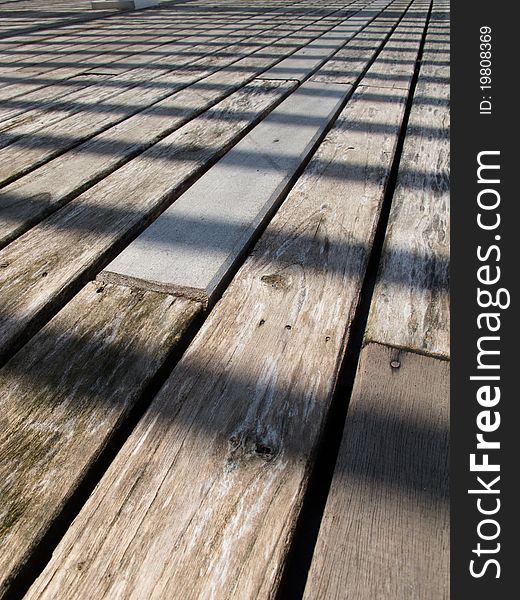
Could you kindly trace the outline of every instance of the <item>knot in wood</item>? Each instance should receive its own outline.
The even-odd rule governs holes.
[[[261,281],[266,284],[269,285],[275,289],[281,290],[289,288],[289,283],[286,277],[279,274],[272,274],[270,275],[265,275],[261,277]]]

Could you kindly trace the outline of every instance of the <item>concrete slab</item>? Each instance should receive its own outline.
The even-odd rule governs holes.
[[[105,10],[109,9],[116,10],[136,10],[159,5],[159,0],[92,0],[91,5],[92,9],[99,10]]]
[[[350,85],[325,85],[308,82],[304,84],[283,102],[231,150],[137,238],[100,274],[99,279],[141,288],[178,294],[209,303],[229,278],[230,268],[247,252],[259,226],[272,216],[306,160],[320,141],[327,126],[340,110],[344,99],[351,89]]]

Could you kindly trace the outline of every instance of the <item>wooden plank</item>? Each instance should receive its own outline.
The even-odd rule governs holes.
[[[262,75],[262,79],[293,79],[301,82],[318,69],[333,55],[369,23],[373,20],[382,9],[388,5],[388,1],[378,0],[372,4],[370,10],[361,11],[360,15],[351,17],[344,23],[339,24],[304,48],[285,59]]]
[[[212,22],[207,18],[189,21],[183,25],[179,23],[172,23],[167,20],[160,26],[156,23],[148,24],[144,21],[137,24],[127,23],[126,28],[118,27],[105,32],[101,31],[94,35],[78,31],[72,35],[56,38],[51,42],[24,44],[14,44],[4,50],[0,51],[0,68],[10,67],[21,68],[33,67],[52,68],[54,62],[61,62],[75,58],[84,59],[87,53],[94,54],[101,54],[109,50],[116,50],[138,43],[156,46],[171,40],[171,36],[178,31],[186,30],[187,25],[192,25],[193,29],[200,29]],[[156,38],[153,43],[149,40],[152,34]],[[224,20],[215,19],[219,23]],[[166,37],[169,33],[170,38]]]
[[[389,87],[408,87],[410,76],[415,66],[417,55],[417,48],[424,31],[424,17],[430,6],[430,0],[415,1],[396,31],[391,37],[384,49],[383,54],[364,79],[363,85],[382,88]]]
[[[89,187],[114,170],[188,121],[252,80],[257,75],[288,53],[305,44],[307,40],[306,26],[304,31],[297,30],[294,34],[275,41],[266,48],[262,48],[186,88],[172,94],[173,89],[167,89],[169,95],[149,108],[131,117],[35,170],[0,190],[0,248],[4,246],[83,190]],[[187,79],[191,71],[177,73],[179,86],[183,75]],[[316,30],[312,27],[311,37],[316,34]],[[197,72],[197,76],[202,76],[203,72]],[[133,97],[134,104],[139,100]]]
[[[307,581],[304,600],[356,598],[362,600],[376,598],[426,600],[449,597],[449,499],[448,489],[449,391],[449,356],[448,257],[449,239],[448,194],[449,142],[449,23],[438,15],[439,3],[432,13],[402,155],[380,270],[372,302],[362,351],[333,480]]]
[[[213,163],[295,87],[294,82],[274,82],[260,81],[248,84],[193,121],[185,125],[73,200],[69,204],[5,248],[0,253],[0,299],[2,306],[0,330],[1,347],[0,356],[4,359],[14,345],[20,344],[30,331],[72,294],[81,279],[102,268],[124,244],[143,229]]]
[[[60,27],[72,22],[80,22],[97,19],[104,15],[108,15],[109,11],[94,11],[90,14],[84,12],[79,14],[77,13],[70,13],[60,12],[56,13],[55,18],[49,16],[42,22],[38,22],[41,18],[41,13],[32,14],[27,10],[26,20],[16,23],[12,23],[11,26],[5,26],[0,29],[0,37],[3,39],[21,35],[36,31],[50,27]]]
[[[197,33],[202,36],[206,35],[207,41],[210,42],[213,33],[212,28],[217,27],[222,35],[235,31],[239,22],[244,27],[259,28],[267,16],[281,17],[286,12],[275,10],[251,18],[238,14],[231,17],[220,18],[208,16],[199,18],[195,21],[173,25],[166,22],[164,26],[140,24],[128,25],[127,30],[130,34],[123,37],[122,32],[109,36],[99,36],[82,44],[83,35],[73,36],[69,42],[60,53],[53,46],[35,44],[30,50],[25,46],[16,52],[29,55],[26,61],[19,61],[19,70],[14,72],[13,77],[21,71],[43,72],[62,67],[74,67],[77,72],[101,65],[119,61],[127,55],[137,54],[132,58],[137,61],[141,58],[138,53],[160,52],[163,46],[175,41],[181,42],[185,36],[191,36]],[[43,63],[35,63],[33,58],[42,56]],[[50,54],[49,60],[45,60],[46,54]],[[124,51],[117,51],[120,47]],[[4,59],[3,65],[7,64]]]
[[[138,10],[159,5],[159,0],[92,0],[91,5],[93,9],[100,10],[114,9],[117,10]]]
[[[28,600],[64,595],[130,598],[221,598],[262,599],[274,596],[308,479],[309,470],[326,415],[359,293],[403,114],[406,94],[403,90],[384,89],[388,102],[374,104],[362,87],[350,101],[247,260],[53,554],[52,559],[27,595]],[[387,126],[383,133],[376,125],[382,122]]]
[[[120,59],[116,56],[113,56],[109,53],[102,54],[97,51],[99,47],[99,38],[94,39],[94,48],[96,51],[93,55],[93,60],[89,59],[88,56],[83,56],[81,62],[75,61],[72,72],[70,62],[64,61],[67,57],[62,55],[53,59],[53,63],[57,63],[54,67],[54,73],[63,77],[63,73],[73,72],[75,73],[81,70],[89,69],[93,63],[94,69],[98,65],[105,65]],[[234,21],[231,17],[234,16],[236,22],[236,15],[232,15],[222,18],[218,18],[214,15],[205,15],[199,19],[200,25],[196,22],[192,25],[186,22],[174,26],[170,26],[169,29],[173,29],[173,31],[169,32],[170,36],[169,38],[160,38],[159,35],[163,29],[159,29],[155,34],[156,38],[153,43],[149,44],[152,48],[160,48],[159,42],[163,43],[173,41],[171,37],[171,33],[179,30],[179,26],[181,29],[181,33],[186,31],[186,26],[191,25],[191,28],[188,32],[190,35],[193,31],[206,28],[213,23],[213,24],[221,26]],[[240,17],[242,20],[248,20],[252,23],[258,23],[267,13],[256,15],[247,19],[246,16],[240,13]],[[52,63],[47,62],[43,64],[49,66],[46,68],[39,69],[37,65],[26,67],[32,69],[33,72],[36,69],[44,73],[53,67]],[[292,16],[294,11],[291,11],[289,6],[283,11],[279,9],[275,11],[271,11],[271,14],[284,14]],[[78,43],[82,40],[80,39],[72,37],[71,41],[74,45],[74,52],[76,52],[78,48]],[[44,50],[49,46],[45,45],[41,46],[35,45],[37,50]],[[305,14],[306,11],[301,11],[294,17],[300,17]],[[323,9],[319,11],[311,7],[307,10],[313,10],[314,12],[323,12]],[[144,49],[137,47],[133,52],[141,51]],[[338,12],[332,9],[326,12]],[[27,52],[27,48],[23,48],[23,52]],[[89,46],[88,44],[84,46],[88,50]],[[17,74],[16,72],[11,76],[15,77]],[[158,28],[156,24],[154,28]],[[129,50],[133,50],[131,46]],[[60,65],[64,65],[59,69]],[[134,59],[140,57],[136,56]]]
[[[162,294],[134,291],[128,288],[90,283],[12,360],[1,371],[0,498],[0,597],[8,597],[10,584],[101,452],[129,412],[140,400],[145,389],[175,347],[202,307],[196,303]]]
[[[394,196],[378,283],[374,293],[374,302],[366,334],[367,341],[382,341],[390,345],[408,348],[443,357],[449,357],[449,83],[449,24],[436,18],[434,13],[429,29],[431,36],[427,41],[401,161],[398,182]]]
[[[312,81],[327,83],[332,81],[339,83],[354,83],[359,76],[360,69],[366,68],[366,64],[373,56],[374,48],[378,47],[380,38],[389,34],[410,4],[409,2],[394,2],[385,9],[377,19],[357,35],[355,39],[341,50],[316,73],[311,77]],[[394,32],[384,51],[388,55],[389,47],[393,47],[399,56],[399,43],[403,38],[403,34]],[[389,77],[390,71],[396,63],[394,55],[391,61],[381,56],[378,60],[378,65],[383,65]],[[415,47],[415,55],[420,34],[416,34],[409,40],[412,55]],[[405,54],[400,54],[400,60],[404,60],[403,71],[409,78],[410,68],[410,62],[405,60]],[[365,78],[363,84],[367,86],[371,81],[375,66],[370,71],[370,79]],[[376,85],[381,82],[387,85],[387,80],[381,79]],[[404,24],[400,24],[399,32],[403,31]],[[404,17],[407,24],[410,17]],[[399,36],[399,42],[396,43],[396,36]]]
[[[100,20],[95,25],[89,24],[78,27],[72,27],[47,31],[39,35],[14,37],[0,43],[0,55],[3,65],[12,58],[36,51],[43,50],[43,56],[52,51],[58,51],[65,52],[68,48],[72,51],[83,50],[89,47],[81,45],[86,40],[92,45],[112,34],[119,34],[120,42],[125,40],[128,32],[135,31],[136,18],[125,18]],[[172,12],[162,11],[161,24],[155,18],[139,19],[139,26],[140,32],[147,31],[160,33],[182,25]],[[185,15],[185,22],[191,22],[195,23],[204,15]],[[70,48],[73,43],[80,43],[79,48]]]
[[[0,147],[5,147],[22,135],[32,133],[76,113],[86,111],[110,99],[117,104],[121,95],[138,92],[141,86],[150,87],[162,75],[175,75],[175,70],[191,64],[206,56],[210,56],[229,45],[246,40],[248,36],[239,31],[241,26],[237,24],[237,32],[223,37],[218,29],[214,29],[215,35],[205,42],[205,35],[190,35],[180,42],[173,42],[161,48],[161,56],[151,57],[145,53],[137,62],[145,62],[145,67],[123,62],[119,73],[84,77],[78,77],[64,85],[58,84],[47,86],[31,94],[27,94],[22,101],[16,99],[2,103],[7,107],[0,111],[1,122]],[[266,22],[264,30],[268,31],[272,24]],[[208,43],[215,39],[215,45],[208,48]],[[101,78],[101,83],[96,82]]]
[[[377,344],[368,344],[362,352],[337,463],[304,595],[305,600],[387,599],[392,600],[440,600],[449,598],[449,501],[448,478],[449,362]]]

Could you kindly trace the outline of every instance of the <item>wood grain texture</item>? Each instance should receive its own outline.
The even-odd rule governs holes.
[[[176,345],[201,308],[196,302],[161,294],[136,291],[123,287],[90,283],[12,360],[0,372],[0,564],[0,598],[9,592],[9,581],[18,571],[81,481],[86,472],[130,410],[138,401],[147,385]]]
[[[35,92],[40,88],[39,94],[44,94],[49,98],[49,85],[65,80],[61,84],[69,86],[75,82],[71,77],[75,75],[101,71],[108,74],[118,74],[172,53],[169,49],[172,42],[180,40],[182,45],[189,43],[185,38],[199,32],[198,38],[206,43],[208,53],[213,49],[211,40],[222,41],[215,37],[216,32],[247,32],[251,35],[265,28],[266,21],[272,29],[277,23],[287,23],[295,19],[299,21],[304,20],[313,13],[318,20],[336,12],[333,8],[324,11],[312,6],[304,6],[296,13],[292,12],[289,7],[280,7],[247,19],[243,13],[237,20],[236,14],[222,18],[218,18],[210,13],[198,18],[187,16],[180,25],[160,27],[158,22],[150,28],[154,36],[151,43],[149,32],[144,38],[148,42],[135,44],[140,39],[135,24],[127,25],[127,45],[119,52],[113,43],[107,52],[99,52],[103,47],[103,38],[95,37],[95,43],[84,44],[86,51],[81,51],[81,36],[73,36],[69,42],[75,54],[68,56],[62,52],[54,58],[45,61],[45,51],[56,55],[56,50],[52,44],[37,45],[31,52],[25,45],[19,52],[42,57],[43,62],[30,63],[11,73],[0,93],[0,98],[10,98],[25,93]],[[332,18],[328,22],[329,29],[339,20]],[[27,78],[26,71],[30,69],[31,77]],[[169,35],[164,36],[165,30],[169,30]],[[142,30],[147,30],[145,21]],[[133,43],[128,45],[130,39]]]
[[[294,183],[302,168],[315,150],[352,90],[350,85],[323,85],[306,81],[278,106],[168,208],[143,232],[126,247],[98,276],[100,280],[175,294],[199,300],[206,306],[213,304],[231,278],[234,266],[240,263],[250,247],[259,229],[268,222]]]
[[[449,362],[376,344],[370,344],[363,349],[347,417],[343,439],[304,595],[304,600],[441,600],[449,598],[449,499],[448,480]],[[394,361],[399,361],[400,368],[391,368]]]
[[[449,84],[449,22],[433,19],[428,30],[431,35],[427,40],[402,155],[380,270],[365,339],[449,358]]]
[[[383,88],[387,87],[409,89],[414,72],[419,49],[421,43],[430,6],[430,0],[415,0],[387,41],[376,62],[370,67],[363,80],[363,85]]]
[[[378,9],[362,16],[354,16],[336,25],[329,31],[319,38],[313,41],[306,47],[299,50],[293,55],[286,58],[262,75],[266,79],[293,79],[301,82],[306,79],[349,41],[369,22],[377,15]],[[385,0],[378,0],[375,4],[381,3],[384,8],[386,4]],[[362,11],[358,14],[363,15]]]
[[[449,356],[447,279],[448,257],[448,193],[447,174],[449,157],[447,109],[448,87],[447,21],[434,6],[411,111],[379,274],[372,302],[361,356],[332,483],[306,585],[304,600],[344,600],[436,600],[449,598],[449,502],[448,479],[449,404],[449,362],[440,358]]]
[[[81,44],[82,37],[77,35],[71,37],[68,46],[72,54],[61,52],[53,58],[36,63],[30,63],[15,70],[9,70],[8,76],[3,77],[4,84],[0,93],[0,100],[6,100],[41,90],[39,94],[47,94],[46,88],[58,84],[71,86],[74,82],[73,77],[99,71],[113,75],[123,71],[126,64],[128,70],[139,65],[142,61],[165,52],[164,44],[170,43],[176,39],[175,31],[186,34],[186,22],[182,26],[161,28],[157,26],[147,28],[144,22],[138,29],[150,32],[143,36],[145,41],[140,43],[133,24],[125,37],[125,29],[119,28],[118,36],[126,41],[124,45],[108,44],[103,44],[96,34],[87,44]],[[206,18],[193,23],[188,33],[207,27],[209,23],[222,23],[220,19],[210,21]],[[55,55],[57,49],[47,44],[36,47],[32,52],[39,60],[41,54],[40,49]],[[25,44],[22,51],[31,53]],[[154,35],[153,42],[145,40],[150,40],[150,34]],[[166,35],[164,29],[168,31]]]
[[[108,120],[124,120],[42,166],[0,190],[0,249],[85,189],[91,186],[114,170],[188,121],[252,80],[257,75],[277,61],[285,54],[305,45],[309,37],[317,35],[322,26],[308,31],[304,30],[299,30],[279,40],[272,38],[273,43],[266,48],[257,49],[249,55],[235,62],[235,57],[223,56],[219,62],[206,59],[208,73],[218,68],[217,72],[206,76],[200,63],[201,70],[178,70],[160,95],[158,89],[143,91],[133,97],[132,106],[137,108],[144,94],[150,99],[150,91],[158,101],[148,108],[126,119],[124,113],[131,113],[132,108],[121,105],[118,115],[108,115]],[[47,147],[37,149],[38,160],[57,149]],[[196,82],[174,93],[175,88],[188,84],[191,80]],[[24,160],[29,163],[31,159],[25,151]],[[93,124],[90,120],[86,125],[91,131]],[[230,67],[224,66],[227,62],[234,62]],[[102,121],[107,124],[107,114]],[[78,118],[81,130],[82,119]]]
[[[70,297],[77,283],[104,266],[103,260],[108,261],[129,238],[140,231],[178,196],[188,185],[241,137],[295,87],[292,82],[253,82],[230,96],[195,120],[187,124],[73,200],[69,204],[5,248],[0,253],[0,301],[1,305],[0,340],[0,356],[5,358],[9,351],[54,309]]]
[[[309,470],[326,415],[361,286],[407,97],[403,90],[386,90],[388,103],[373,103],[363,89],[352,98],[245,263],[114,462],[59,545],[45,571],[30,590],[28,600],[64,597],[97,598],[250,599],[273,598],[305,491]],[[376,125],[386,123],[383,134]]]

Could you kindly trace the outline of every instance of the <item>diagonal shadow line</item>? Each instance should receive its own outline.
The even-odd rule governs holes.
[[[362,14],[363,11],[359,11],[355,12],[351,11],[346,11],[349,16],[349,17],[354,15],[357,14]],[[371,12],[370,15],[372,14]],[[348,17],[347,18],[348,20]]]
[[[62,331],[54,329],[55,318],[39,332],[28,345],[2,367],[1,376],[4,385],[27,390],[27,394],[32,395],[24,409],[30,422],[31,404],[38,404],[39,419],[43,418],[42,408],[49,404],[56,389],[61,395],[52,402],[53,411],[64,401],[73,412],[75,403],[79,409],[87,401],[91,411],[106,404],[128,408],[128,400],[126,393],[118,397],[117,390],[112,390],[110,399],[93,392],[102,373],[110,373],[112,365],[117,365],[122,378],[138,364],[153,364],[153,359],[136,350],[131,342],[119,345],[112,342],[109,330],[104,337],[95,334],[78,336],[74,331]],[[438,459],[442,452],[429,453],[433,447],[447,450],[448,428],[432,428],[431,424],[415,420],[410,421],[401,414],[388,417],[388,407],[383,407],[381,414],[360,412],[357,416],[369,431],[381,431],[381,436],[374,443],[375,462],[368,472],[358,462],[348,460],[342,465],[343,471],[338,473],[343,483],[348,484],[349,479],[360,477],[371,479],[376,483],[405,494],[415,494],[446,502],[448,498],[447,479],[447,464]],[[298,427],[308,401],[305,391],[296,386],[270,389],[270,394],[278,396],[277,405],[292,407],[292,424],[286,418],[270,425],[278,429],[279,448],[272,448],[273,456],[283,447],[283,453],[299,459]],[[228,403],[233,401],[244,408],[244,401],[259,384],[249,374],[226,374],[226,385],[220,388]],[[198,364],[192,357],[182,368],[182,375],[197,382],[196,386],[204,387],[204,382],[217,381],[225,370],[221,364]],[[405,466],[401,461],[403,439],[424,450],[410,457]],[[179,418],[179,406],[174,403],[163,407],[159,417],[168,421]],[[212,421],[206,418],[199,423],[186,422],[187,427],[195,426],[203,430],[209,428],[208,434],[213,436]],[[261,437],[262,422],[250,433],[251,437]],[[61,367],[56,353],[60,354],[68,364],[67,373]],[[46,356],[53,356],[46,370],[41,367],[46,364]],[[2,437],[12,434],[8,429],[2,428]],[[76,355],[83,357],[81,364],[73,359]],[[7,392],[2,394],[3,403],[10,396]],[[210,400],[217,405],[219,401],[217,395]],[[34,379],[32,371],[38,371],[38,380]],[[47,414],[52,421],[52,410]],[[307,417],[309,426],[313,417]],[[258,438],[257,443],[266,443]],[[315,415],[321,419],[326,415]]]
[[[166,160],[169,153],[172,167],[178,162],[184,163],[191,160],[197,160],[196,152],[209,148],[205,144],[171,145],[160,141],[153,145],[147,156],[152,161],[155,155],[161,161]],[[367,166],[350,163],[347,156],[344,161],[336,160],[337,168],[328,171],[327,177],[341,179],[345,177],[340,167],[348,174],[348,180],[359,181],[367,176]],[[129,143],[111,140],[95,146],[91,143],[89,148],[85,148],[85,155],[110,156],[120,156],[128,152]],[[33,136],[33,140],[17,140],[16,148],[51,148],[67,147],[69,140],[60,136]],[[310,116],[277,114],[275,119],[273,111],[270,115],[270,122],[282,125],[301,125],[303,116],[305,120],[304,125],[311,127],[322,124],[322,120]],[[391,124],[355,121],[348,125],[352,131],[366,130],[372,135],[381,135],[394,132],[395,128]],[[251,164],[251,159],[256,153],[252,150],[242,151],[239,147],[235,147],[225,155],[227,164],[238,166],[243,169],[244,165]],[[409,135],[428,140],[436,139],[443,140],[449,139],[449,131],[432,126],[422,128],[417,131],[411,130]],[[406,187],[417,187],[421,188],[422,184],[414,182],[414,176],[417,180],[438,177],[438,173],[409,167],[403,172],[407,175]],[[245,112],[241,114],[220,116],[220,120],[230,122],[241,122],[245,119],[256,117],[256,113]],[[5,189],[0,191],[3,205],[22,199],[13,197]],[[269,156],[274,163],[282,163],[288,156],[270,151]],[[369,172],[371,177],[380,178],[383,174],[375,168]],[[167,110],[164,116],[172,117],[180,114],[173,110]],[[265,157],[265,152],[258,150],[258,157]],[[31,202],[31,198],[23,198],[24,202]],[[317,158],[315,164],[319,166],[321,162]],[[5,149],[13,148],[12,144]],[[1,140],[4,134],[0,134]]]
[[[33,32],[51,29],[59,29],[78,24],[84,24],[91,21],[101,21],[102,26],[106,26],[103,20],[107,21],[121,19],[120,13],[108,12],[102,11],[89,14],[83,13],[79,18],[76,12],[71,12],[36,10],[31,10],[28,15],[28,11],[9,11],[10,17],[15,13],[14,18],[25,17],[24,21],[28,18],[32,21],[43,19],[44,22],[31,26],[19,27],[14,31],[9,31],[6,33],[0,33],[1,40],[20,35],[33,33]],[[233,12],[240,12],[253,15],[257,14],[247,7],[233,6]],[[166,5],[152,8],[151,14],[161,11],[168,11],[168,5],[180,3],[171,1]],[[225,14],[228,9],[224,8],[220,9],[217,7],[214,12]],[[188,11],[192,9],[197,14],[197,7],[187,7]],[[49,22],[45,22],[46,19],[56,19]],[[155,18],[160,19],[160,15],[154,16]],[[214,14],[213,11],[209,12],[206,14]],[[186,6],[182,8],[186,13]]]
[[[326,33],[328,32],[323,32],[321,35],[317,36],[317,39],[321,38],[325,33]],[[290,37],[288,36],[281,36],[284,37]],[[297,49],[294,50],[294,51],[295,52]],[[185,66],[184,64],[183,66]],[[218,56],[218,53],[217,54]],[[109,82],[108,83],[109,85]]]
[[[8,138],[7,136],[5,139],[7,143],[3,144],[6,145],[12,143],[13,139],[13,137],[9,137],[9,133],[8,135],[7,133]],[[80,142],[78,141],[74,141],[76,142],[70,142],[74,145]],[[56,144],[53,144],[53,148],[55,145]],[[70,144],[69,146],[66,147],[70,147]]]
[[[400,439],[400,431],[404,430],[408,432],[411,430],[417,431],[421,441],[428,438],[435,446],[437,438],[439,441],[439,446],[444,447],[446,432],[440,432],[439,436],[436,435],[436,430],[432,430],[429,434],[427,430],[428,424],[419,422],[403,423],[401,427],[394,428],[395,420],[386,428],[390,431],[385,435],[385,440],[390,435],[392,431],[397,431],[396,437]],[[428,486],[425,487],[423,483],[417,484],[415,479],[408,481],[405,475],[404,481],[399,481],[397,488],[404,493],[417,493],[419,496],[423,490],[428,497]],[[246,382],[241,385],[241,382],[235,382],[232,387],[237,389],[239,394],[246,398],[249,396],[245,395],[251,388],[251,384]],[[442,494],[442,486],[433,486],[430,497],[444,499],[446,494]],[[368,414],[367,421],[373,420],[374,426],[382,426],[386,427],[385,423],[381,423],[381,419],[378,419],[378,415]],[[388,485],[394,487],[391,489],[396,489],[396,484],[395,477],[388,481]],[[432,453],[427,449],[425,453],[426,461],[427,462]],[[373,478],[380,485],[385,485],[386,481]],[[432,467],[434,470],[439,466],[436,462]],[[415,477],[418,471],[414,472]],[[437,491],[441,489],[441,494]],[[355,473],[351,476],[356,477]]]
[[[171,81],[152,80],[141,83],[136,80],[125,82],[97,81],[93,78],[92,83],[98,89],[106,88],[106,93],[111,95],[105,100],[86,102],[68,99],[39,101],[14,98],[1,102],[4,107],[23,111],[7,115],[0,131],[14,142],[15,136],[24,136],[9,130],[28,122],[30,113],[49,115],[49,120],[54,112],[71,111],[64,118],[75,116],[78,112],[83,115],[98,114],[116,115],[122,112],[152,110],[160,102],[178,92],[179,88],[196,85],[196,89],[214,90],[229,87],[233,83],[210,83],[205,81],[210,75],[214,78],[223,70],[226,77],[230,74],[244,74],[251,73],[251,79],[264,80],[265,70],[271,68],[268,64],[261,72],[253,65],[226,64],[221,67],[201,64],[182,68],[173,75],[167,74]],[[147,104],[134,104],[117,102],[119,96],[137,87],[139,92],[150,90],[164,90],[170,93],[165,96],[160,96],[154,101],[148,99]],[[339,78],[341,83],[349,82],[354,83],[359,76],[359,70],[347,71],[342,69],[339,76],[337,70],[320,69],[319,76]],[[368,76],[370,80],[377,80],[387,85],[393,84],[397,87],[409,80],[409,74],[394,75],[390,77],[372,72]],[[248,55],[237,58],[237,62],[243,59],[280,61],[285,59],[278,54],[269,55],[263,52],[258,55]],[[286,74],[281,68],[277,73],[277,79],[294,78],[297,72],[306,74],[306,67],[295,67],[290,67]],[[52,125],[52,121],[29,135],[44,138],[46,129]],[[307,55],[301,60],[317,59],[322,58]],[[376,94],[372,96],[375,103],[379,100]],[[187,78],[195,78],[200,75],[200,79],[191,81]],[[377,87],[377,82],[370,84]],[[304,89],[302,93],[309,93]],[[81,78],[80,85],[84,82]],[[78,93],[75,89],[73,93]]]
[[[260,16],[264,15],[269,13],[270,11],[266,10],[268,11],[263,11]],[[156,47],[161,47],[168,43],[172,43],[170,42],[165,42],[162,44]],[[284,11],[282,7],[279,11],[283,13]],[[238,20],[238,23],[240,23],[240,20]],[[303,13],[306,14],[308,13]],[[210,35],[212,34],[207,34]]]

